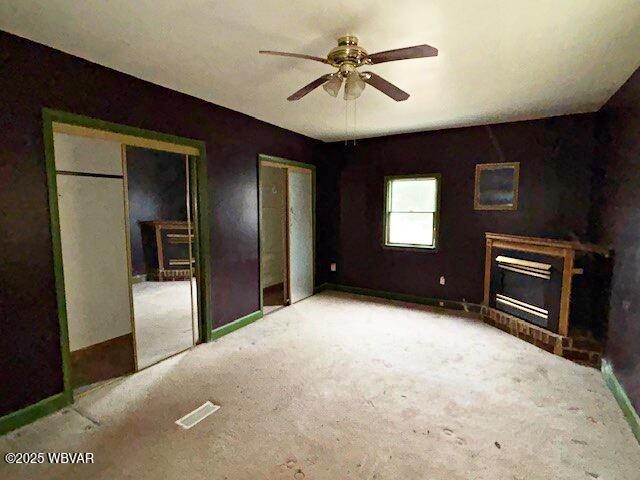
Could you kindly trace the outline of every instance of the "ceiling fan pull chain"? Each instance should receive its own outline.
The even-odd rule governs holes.
[[[356,99],[352,99],[348,100],[345,100],[345,145],[349,144],[350,139],[355,146],[356,126]]]
[[[358,98],[354,99],[354,113],[353,132],[353,144],[355,147],[356,143],[356,139],[357,131],[356,133],[357,127],[357,99]]]
[[[345,146],[349,145],[348,144],[348,101],[345,101]]]

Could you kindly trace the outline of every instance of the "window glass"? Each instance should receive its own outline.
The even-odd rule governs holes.
[[[437,176],[425,176],[412,178],[388,178],[386,182],[385,223],[386,227],[385,236],[385,245],[390,246],[421,248],[435,248],[437,235],[439,180]]]
[[[422,178],[420,179],[399,179],[391,181],[391,211],[400,212],[435,212],[436,208],[436,178]]]
[[[432,245],[434,232],[433,229],[434,217],[434,213],[391,213],[389,217],[389,243],[394,244],[421,245]]]

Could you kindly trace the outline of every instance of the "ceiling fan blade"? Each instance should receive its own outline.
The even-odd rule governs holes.
[[[425,44],[416,46],[379,52],[368,55],[368,58],[372,64],[376,64],[393,61],[417,58],[433,57],[438,55],[438,49]]]
[[[362,72],[365,74],[362,78],[365,82],[390,97],[396,101],[403,101],[408,99],[410,95],[373,72]]]
[[[292,101],[298,100],[306,95],[316,88],[323,84],[332,78],[332,74],[327,74],[322,76],[305,86],[300,89],[287,98],[287,100]]]
[[[258,53],[263,54],[279,56],[292,57],[318,61],[322,63],[328,64],[327,59],[310,55],[293,53],[286,52],[270,51],[262,50]]]

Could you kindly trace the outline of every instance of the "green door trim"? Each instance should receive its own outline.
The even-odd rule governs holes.
[[[33,421],[73,403],[73,392],[70,379],[70,353],[66,307],[57,190],[53,133],[53,122],[81,126],[121,134],[193,147],[199,151],[198,157],[194,157],[191,170],[195,175],[196,190],[195,194],[198,241],[196,246],[197,254],[197,274],[200,287],[199,292],[201,341],[208,342],[212,340],[212,332],[211,279],[209,229],[207,201],[208,195],[206,148],[203,141],[186,138],[109,122],[89,117],[43,107],[42,112],[44,149],[50,220],[58,317],[60,330],[60,343],[62,356],[63,392],[25,407],[0,418],[0,434]]]
[[[285,158],[264,154],[259,154],[257,162],[258,180],[258,225],[259,279],[259,288],[260,310],[264,316],[263,282],[262,259],[261,210],[262,206],[260,184],[262,162],[266,161],[283,165],[307,169],[311,171],[312,179],[312,235],[313,241],[312,245],[313,263],[313,283],[315,287],[316,265],[316,166],[312,164],[290,160]]]

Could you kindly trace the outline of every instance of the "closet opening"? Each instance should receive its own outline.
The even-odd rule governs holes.
[[[287,193],[287,174],[286,169],[263,165],[261,169],[260,182],[261,206],[260,219],[262,282],[263,313],[269,313],[289,304],[288,265],[288,233],[287,226],[288,220]]]
[[[260,287],[261,309],[264,315],[313,295],[315,246],[314,248],[315,169],[313,165],[288,160],[272,156],[260,155],[258,160],[259,180],[260,269]]]
[[[45,111],[45,138],[61,338],[65,392],[68,401],[73,401],[73,396],[107,381],[145,368],[210,339],[211,323],[208,313],[208,240],[204,236],[206,219],[200,213],[206,193],[198,180],[206,177],[203,145],[199,142],[99,121],[62,112]]]

